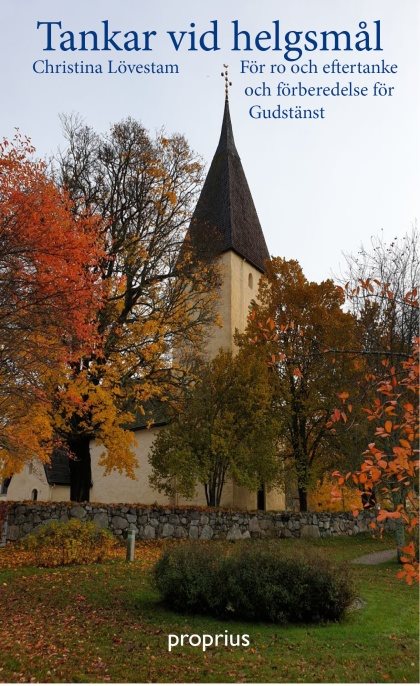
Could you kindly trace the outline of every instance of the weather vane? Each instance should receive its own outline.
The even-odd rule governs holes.
[[[228,64],[223,64],[224,70],[221,74],[221,75],[224,79],[225,83],[225,94],[227,100],[228,98],[229,87],[232,86],[232,82],[229,79],[228,68]]]

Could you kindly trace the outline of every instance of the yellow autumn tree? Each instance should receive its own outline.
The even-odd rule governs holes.
[[[337,512],[341,511],[346,512],[354,510],[360,507],[360,492],[357,488],[343,483],[338,489],[334,480],[326,473],[322,478],[317,481],[315,485],[311,486],[308,491],[308,507],[310,511],[325,512]]]
[[[68,145],[58,161],[56,174],[77,208],[77,213],[99,215],[102,221],[101,243],[103,254],[99,272],[105,295],[104,305],[97,311],[98,346],[72,366],[57,386],[54,407],[56,431],[70,451],[71,500],[85,500],[89,498],[91,475],[89,442],[94,437],[104,445],[102,463],[105,469],[120,469],[132,476],[135,465],[131,433],[127,426],[151,398],[165,400],[182,384],[188,370],[179,355],[174,358],[173,350],[198,349],[206,334],[206,327],[214,321],[219,278],[215,265],[208,262],[200,264],[183,240],[202,179],[202,167],[183,137],[159,134],[153,139],[137,121],[129,119],[113,126],[107,134],[101,136],[75,118],[63,121]]]

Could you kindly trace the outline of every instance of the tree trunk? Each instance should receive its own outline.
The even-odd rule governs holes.
[[[397,558],[399,563],[402,564],[401,557],[405,556],[402,549],[406,544],[405,530],[404,523],[402,519],[396,519],[394,522],[394,537],[397,547]],[[392,499],[395,511],[399,507],[397,506],[404,503],[404,496],[401,492],[395,491],[392,494]],[[397,481],[396,484],[397,487]]]
[[[70,500],[76,502],[85,502],[90,500],[90,490],[92,483],[91,465],[90,450],[89,446],[90,440],[88,437],[82,437],[75,439],[69,439],[68,446],[75,457],[69,460],[70,474]]]
[[[307,492],[305,487],[298,486],[299,503],[300,511],[303,512],[307,512],[308,510],[307,496]]]
[[[401,556],[404,557],[404,554],[402,548],[406,545],[404,524],[402,520],[395,520],[395,528],[394,535],[397,547],[397,558],[399,563],[402,564]]]
[[[205,488],[206,500],[208,507],[219,507],[220,503],[223,484],[221,486],[216,483],[211,483],[209,484],[205,484]]]
[[[217,506],[216,501],[216,497],[214,492],[210,492],[212,493],[209,493],[208,502],[207,501],[208,506],[212,507],[216,507]]]

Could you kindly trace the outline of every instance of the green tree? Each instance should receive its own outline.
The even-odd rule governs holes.
[[[278,422],[272,414],[272,391],[269,379],[270,372],[265,362],[253,355],[238,354],[235,358],[230,352],[221,351],[212,361],[202,363],[197,370],[197,380],[187,391],[182,400],[180,411],[168,427],[160,432],[152,449],[150,460],[153,469],[150,481],[153,487],[171,496],[177,493],[187,498],[193,497],[198,483],[203,485],[208,506],[219,506],[224,485],[230,477],[239,485],[256,490],[262,483],[273,485],[279,482],[280,472],[277,451]]]
[[[257,303],[254,303],[247,331],[237,339],[244,352],[257,346],[273,369],[272,382],[274,390],[276,414],[281,423],[280,446],[285,464],[290,466],[297,483],[300,510],[307,511],[307,494],[309,484],[340,459],[340,445],[329,429],[331,412],[337,403],[337,395],[349,382],[356,372],[352,356],[339,353],[354,344],[355,320],[352,314],[343,311],[344,292],[330,280],[317,284],[306,279],[298,262],[275,258],[268,264],[265,278],[261,279]]]

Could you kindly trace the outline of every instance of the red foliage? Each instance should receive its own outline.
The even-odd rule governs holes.
[[[33,159],[34,149],[28,140],[17,134],[12,142],[0,141],[0,404],[2,415],[0,430],[0,469],[6,476],[18,471],[24,462],[35,455],[44,461],[48,460],[48,448],[53,432],[49,412],[51,408],[51,387],[56,387],[59,370],[68,362],[76,362],[97,343],[96,336],[96,315],[101,303],[101,290],[96,267],[100,258],[98,220],[94,217],[77,216],[68,197],[48,176],[45,163]]]
[[[64,337],[74,345],[91,339],[94,331],[93,319],[98,307],[99,291],[93,267],[99,259],[98,236],[98,221],[91,217],[76,217],[67,195],[48,178],[45,163],[33,160],[34,147],[18,133],[11,144],[5,140],[0,143],[0,263],[2,278],[0,287],[1,333],[2,337],[12,330],[14,335],[30,330],[32,338],[38,333],[44,338],[45,332],[60,340]]]

